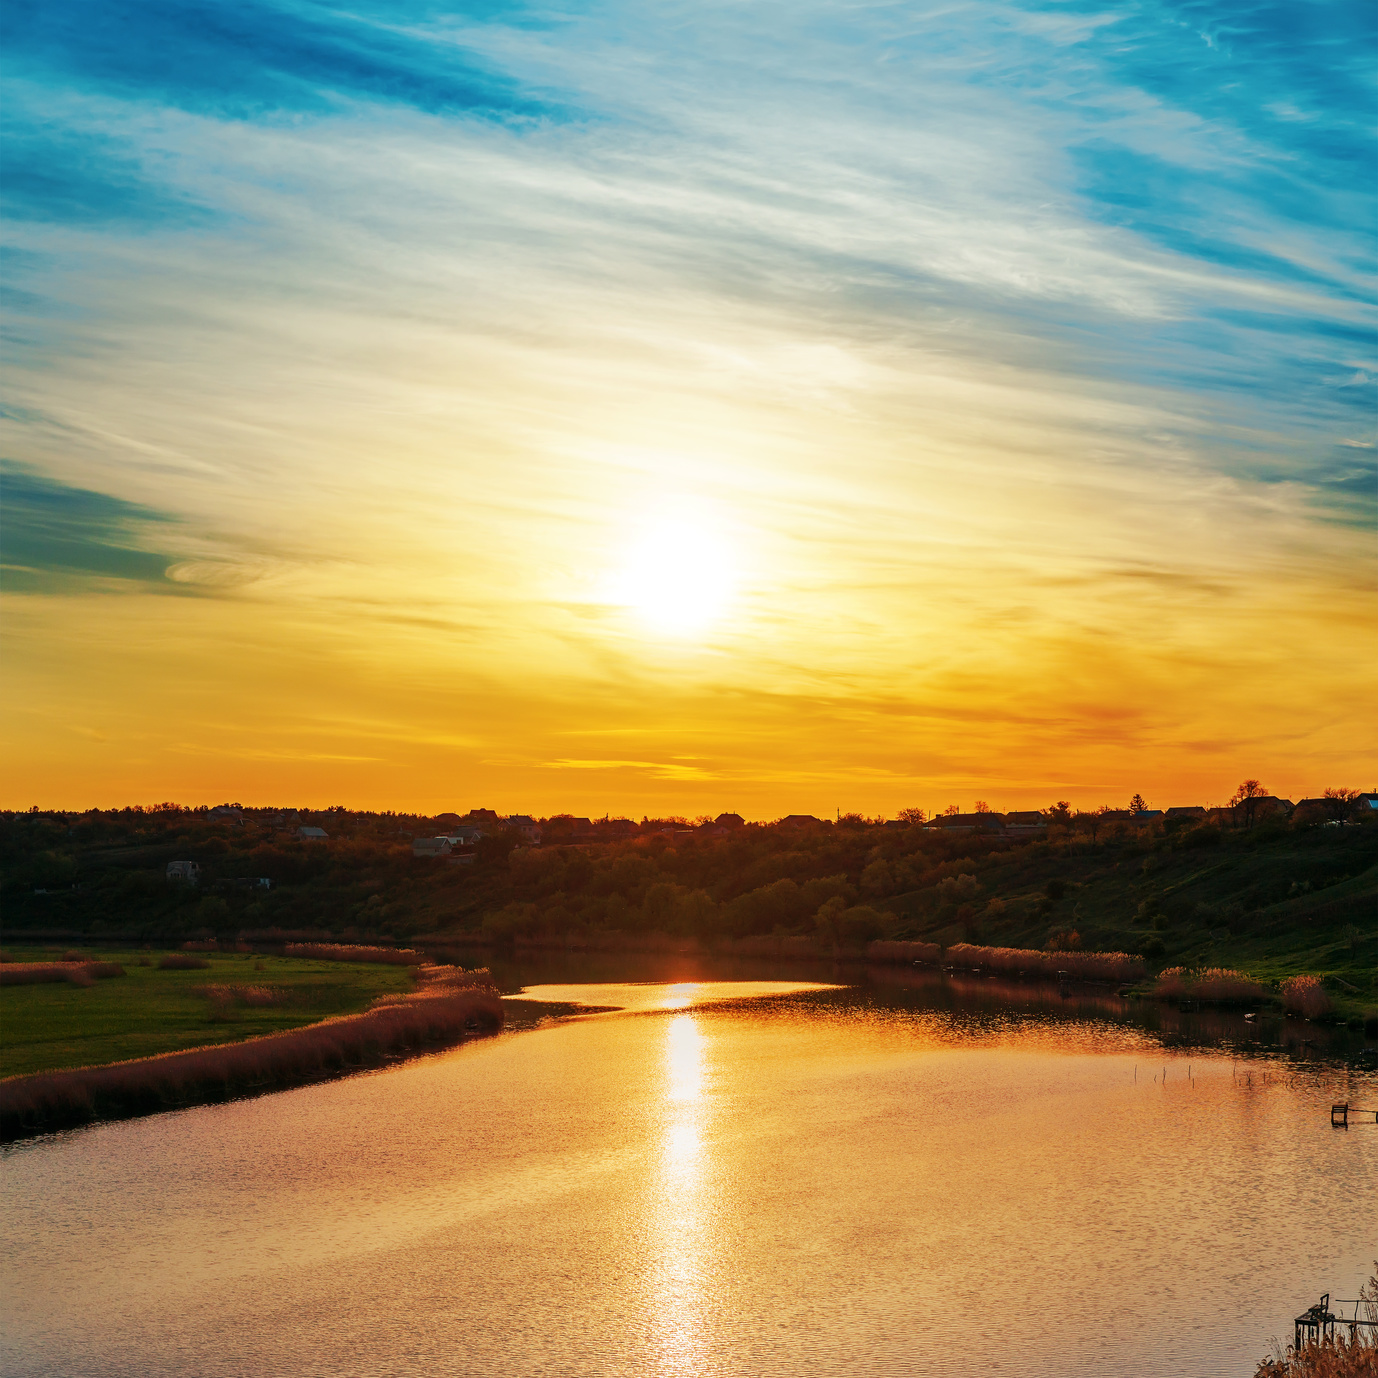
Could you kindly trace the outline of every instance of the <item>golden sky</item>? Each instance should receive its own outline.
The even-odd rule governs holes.
[[[70,25],[28,37],[11,83],[21,157],[5,229],[5,279],[15,302],[5,375],[3,805],[8,807],[221,802],[588,814],[867,812],[988,800],[993,806],[1219,803],[1246,774],[1289,797],[1374,784],[1373,341],[1353,189],[1324,153],[1351,128],[1315,94],[1315,63],[1278,46],[1182,52],[1167,30],[1139,35],[1153,62],[1130,69],[1098,25],[1034,5],[916,13],[917,39],[884,8],[711,11],[687,34],[669,9],[589,9],[553,30],[505,8],[456,28],[419,5],[399,29],[376,7],[338,12],[315,57],[216,37],[223,73],[150,71],[111,42],[93,56],[72,2]],[[363,23],[382,76],[325,61]],[[1263,118],[1249,93],[1264,86],[1306,119]],[[1217,60],[1246,94],[1221,97]],[[274,32],[305,20],[282,4]]]

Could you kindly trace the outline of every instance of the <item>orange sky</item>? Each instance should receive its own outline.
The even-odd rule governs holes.
[[[4,261],[15,320],[6,372],[0,804],[21,809],[173,801],[618,814],[893,812],[986,800],[993,806],[1218,803],[1247,775],[1292,798],[1375,780],[1374,380],[1361,197],[1339,149],[1350,127],[1278,58],[1206,46],[1191,62],[1221,65],[1181,81],[1179,35],[1144,25],[1132,71],[1111,32],[1032,5],[1021,25],[927,12],[902,36],[876,8],[723,14],[691,35],[660,10],[573,12],[558,36],[493,15],[462,35],[415,25],[357,49],[416,63],[412,84],[313,59],[291,81],[251,44],[220,77],[195,62],[112,77],[117,53],[85,58],[79,26],[34,48],[11,83],[19,161]],[[471,110],[419,77],[463,51],[507,75]],[[313,24],[373,24],[325,5]],[[1261,92],[1297,116],[1259,114]]]

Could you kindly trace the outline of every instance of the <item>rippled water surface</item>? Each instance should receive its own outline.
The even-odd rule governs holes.
[[[1240,1375],[1323,1289],[1351,1297],[1378,1249],[1378,1128],[1330,1129],[1331,1099],[1375,1097],[1372,1081],[1336,1065],[1186,1045],[1084,1003],[1072,1015],[939,989],[822,988],[804,983],[565,984],[529,989],[528,997],[624,1010],[540,1023],[541,1005],[513,1007],[529,1028],[370,1074],[266,1097],[83,1130],[13,1148],[3,1158],[5,1371],[17,1375],[968,1375]]]

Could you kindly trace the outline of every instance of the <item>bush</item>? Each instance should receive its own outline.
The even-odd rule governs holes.
[[[284,949],[285,956],[319,960],[414,966],[424,963],[425,959],[421,953],[414,950],[371,946],[324,943],[287,943]]]
[[[1319,1018],[1331,1012],[1332,1004],[1319,978],[1311,975],[1303,975],[1289,978],[1282,983],[1281,992],[1284,1009],[1287,1013],[1311,1019]]]
[[[0,966],[0,985],[13,985],[64,982],[80,986],[91,986],[95,980],[125,975],[125,969],[119,963],[87,961],[73,963],[65,961],[54,963],[7,963]]]
[[[1237,970],[1222,968],[1189,969],[1181,967],[1173,967],[1163,971],[1157,979],[1153,993],[1155,998],[1171,1000],[1189,998],[1214,1003],[1256,1003],[1269,997],[1268,988]]]

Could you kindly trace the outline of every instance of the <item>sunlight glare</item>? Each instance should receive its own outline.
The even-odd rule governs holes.
[[[704,509],[684,508],[674,514],[647,518],[626,553],[623,565],[614,580],[613,601],[634,611],[645,626],[663,635],[688,638],[720,619],[732,597],[736,578],[729,546],[717,521]]]

